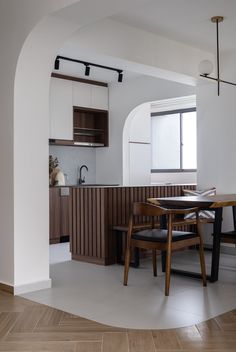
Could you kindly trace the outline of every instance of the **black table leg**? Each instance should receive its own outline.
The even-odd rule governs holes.
[[[214,282],[218,280],[219,265],[220,255],[220,238],[222,223],[222,208],[216,208],[215,211],[215,218],[213,234],[213,241],[212,258],[211,271],[210,282]]]

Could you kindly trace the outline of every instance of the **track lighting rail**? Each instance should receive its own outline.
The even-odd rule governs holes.
[[[55,70],[59,70],[60,64],[60,60],[62,60],[79,63],[79,64],[83,64],[85,67],[85,75],[88,76],[89,76],[90,72],[90,68],[91,66],[100,68],[117,72],[118,74],[118,82],[122,82],[123,78],[123,70],[107,66],[93,63],[81,60],[71,58],[63,56],[57,56],[55,61],[54,68]]]

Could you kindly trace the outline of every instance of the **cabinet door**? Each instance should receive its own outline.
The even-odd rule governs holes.
[[[78,82],[74,82],[72,83],[73,87],[73,106],[84,107],[91,107],[91,85],[89,84],[82,83]]]
[[[49,215],[50,233],[50,242],[51,244],[60,242],[62,237],[69,236],[70,239],[72,235],[72,193],[70,188],[64,187],[50,187],[49,192],[49,207],[50,211]]]
[[[73,140],[73,118],[72,95],[72,81],[55,78],[51,78],[50,97],[50,138],[55,139]]]
[[[51,187],[49,190],[49,209],[50,211],[49,216],[50,232],[49,230],[50,236],[50,242],[51,244],[60,242],[61,231],[60,224],[61,213],[60,200],[59,188]]]
[[[97,109],[108,110],[108,89],[109,88],[100,86],[92,85],[91,103],[91,107]]]
[[[136,143],[130,143],[130,170],[129,168],[130,175],[129,184],[132,185],[149,185],[150,183],[151,171],[151,146],[150,144]]]
[[[150,103],[146,103],[139,106],[133,111],[132,112],[134,115],[130,125],[129,137],[129,141],[132,142],[136,142],[151,143],[151,118]]]

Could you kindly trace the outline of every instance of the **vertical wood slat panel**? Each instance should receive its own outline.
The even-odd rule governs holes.
[[[95,262],[103,264],[110,264],[115,262],[116,253],[115,246],[116,241],[115,236],[112,230],[113,225],[128,224],[129,215],[133,202],[141,201],[145,202],[147,198],[152,197],[178,196],[182,194],[183,189],[195,189],[195,185],[179,185],[173,186],[154,186],[132,187],[96,188],[77,188],[73,189],[73,223],[72,254],[76,255],[79,260],[83,260]],[[138,219],[139,222],[144,219]]]
[[[118,188],[117,191],[117,216],[118,219],[117,219],[119,223],[122,223],[121,207],[122,206],[121,201],[121,188]]]
[[[106,226],[107,226],[107,235],[109,248],[108,249],[108,256],[109,258],[111,253],[115,253],[116,249],[116,239],[114,235],[113,234],[112,226],[113,222],[113,195],[114,193],[112,188],[108,188],[110,189],[107,189],[107,202],[106,207],[108,216],[107,219],[108,222]]]
[[[97,257],[101,258],[101,212],[100,195],[100,189],[97,189],[96,192],[96,203],[97,207],[96,208],[97,226]]]
[[[76,220],[74,223],[76,227],[76,228],[74,231],[76,232],[77,240],[77,251],[72,251],[72,253],[76,253],[81,252],[82,248],[81,237],[81,207],[80,196],[81,196],[80,192],[77,191],[77,189],[73,189],[74,198],[76,199],[76,211],[73,210],[73,214],[76,214],[77,219]]]
[[[72,218],[73,220],[72,213],[72,189],[70,189],[69,192],[69,201],[68,199],[69,203],[68,207],[69,225],[69,236],[70,248],[70,252],[71,250],[72,234]]]
[[[83,189],[84,193],[84,197],[83,202],[84,200],[84,215],[83,219],[84,223],[84,227],[86,236],[84,236],[85,248],[85,255],[88,256],[89,254],[88,245],[89,247],[89,227],[88,220],[89,222],[88,215],[88,188],[85,188]]]
[[[80,188],[82,189],[79,189],[80,196],[79,198],[80,204],[79,202],[78,206],[80,213],[80,226],[79,233],[81,244],[81,254],[84,255],[85,255],[85,245],[84,236],[85,232],[84,221],[84,210],[85,212],[84,203],[84,196],[83,198],[84,189]]]
[[[88,247],[88,252],[89,256],[93,256],[93,238],[92,234],[93,228],[92,209],[92,188],[88,188],[88,232],[89,236]]]
[[[94,187],[92,190],[92,240],[93,244],[92,253],[93,257],[97,257],[97,228],[96,217],[95,215],[97,210],[96,209],[97,203],[96,190]]]
[[[123,187],[121,189],[120,187],[121,193],[121,222],[124,223],[125,223],[126,219],[125,214],[126,203],[125,205],[126,199],[126,189],[127,188]]]
[[[101,196],[101,255],[104,259],[108,251],[107,247],[108,245],[107,241],[105,239],[105,231],[106,227],[105,218],[105,201],[106,193],[104,188],[102,188],[101,190],[100,188]]]
[[[77,218],[78,220],[77,211],[77,193],[75,189],[72,189],[72,240],[70,243],[70,247],[71,253],[75,248],[77,253],[78,250],[77,243],[78,238],[77,233]]]

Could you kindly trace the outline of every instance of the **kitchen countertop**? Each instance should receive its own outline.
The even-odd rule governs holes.
[[[88,184],[78,185],[72,184],[72,185],[56,186],[50,186],[50,188],[56,187],[54,188],[62,187],[81,188],[114,188],[140,187],[161,187],[174,186],[193,185],[197,185],[194,183],[188,183],[190,184],[182,183],[184,184],[176,183],[156,183],[158,184],[140,185],[128,185],[110,184]]]

